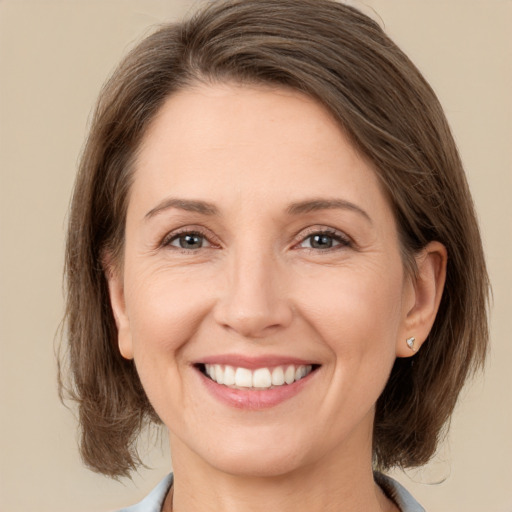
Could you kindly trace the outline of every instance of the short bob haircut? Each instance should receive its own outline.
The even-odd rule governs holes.
[[[67,305],[65,319],[67,345],[59,376],[61,395],[77,400],[81,430],[81,455],[89,468],[113,477],[126,476],[141,463],[135,444],[142,428],[159,420],[143,390],[133,361],[122,358],[117,345],[117,333],[106,282],[105,254],[122,269],[124,228],[131,181],[137,166],[137,151],[145,132],[166,99],[176,91],[195,85],[226,82],[294,89],[314,98],[329,110],[357,149],[372,162],[394,210],[406,272],[415,273],[414,255],[434,239],[445,245],[448,253],[447,278],[439,312],[426,342],[414,357],[396,360],[387,384],[376,405],[373,446],[375,469],[421,466],[433,456],[466,378],[483,365],[488,339],[487,317],[489,285],[475,212],[459,155],[446,119],[434,92],[414,65],[373,20],[352,7],[328,0],[220,0],[208,3],[187,21],[162,26],[133,49],[118,67],[101,92],[81,161],[71,205],[66,252],[66,277]]]

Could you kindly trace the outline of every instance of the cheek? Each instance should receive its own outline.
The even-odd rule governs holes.
[[[324,418],[325,430],[322,435],[335,439],[345,438],[354,427],[369,418],[373,418],[373,409],[386,384],[395,359],[397,335],[401,320],[400,305],[402,298],[402,266],[385,260],[384,264],[347,265],[326,271],[325,267],[320,270],[294,277],[296,302],[301,316],[307,323],[306,331],[318,345],[326,348],[331,353],[325,360],[324,378],[327,384],[319,408],[318,417]]]
[[[186,391],[183,385],[189,367],[184,348],[193,344],[199,327],[210,307],[208,299],[203,287],[195,280],[175,272],[157,270],[139,275],[137,279],[127,280],[127,310],[130,322],[134,361],[143,387],[156,412],[166,424],[175,423],[181,417],[184,398]]]
[[[379,341],[374,338],[394,337],[401,322],[402,286],[402,268],[395,265],[368,265],[364,266],[340,268],[335,268],[330,272],[323,272],[303,277],[301,286],[296,291],[296,295],[299,299],[304,316],[319,330],[328,334],[328,338],[341,344],[348,343],[351,338],[356,337],[362,341],[362,347]],[[346,333],[353,333],[349,338],[343,338]]]
[[[174,357],[181,347],[191,339],[198,326],[211,307],[209,296],[205,291],[204,280],[195,278],[184,272],[179,272],[162,269],[151,269],[142,275],[136,276],[129,281],[135,284],[127,289],[127,308],[133,340],[135,358],[142,362],[145,358],[165,358]]]
[[[372,272],[368,267],[364,270],[348,269],[339,270],[325,282],[325,287],[317,286],[307,294],[302,291],[301,295],[308,298],[303,303],[302,311],[309,324],[320,337],[321,342],[330,350],[332,363],[329,367],[332,385],[325,399],[325,407],[337,412],[335,424],[342,424],[346,415],[359,419],[371,410],[384,388],[396,357],[396,342],[401,326],[402,276],[401,268],[372,268]]]

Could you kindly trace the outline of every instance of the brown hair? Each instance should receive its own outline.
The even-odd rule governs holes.
[[[410,467],[425,464],[434,453],[440,435],[453,410],[458,395],[468,375],[483,363],[488,339],[487,306],[489,285],[474,208],[456,147],[438,99],[417,69],[374,21],[353,8],[328,0],[244,0],[212,2],[186,22],[164,26],[145,39],[125,58],[101,92],[81,162],[71,206],[66,252],[67,324],[69,382],[60,386],[79,404],[82,458],[91,468],[111,476],[126,475],[140,463],[134,443],[145,422],[159,421],[143,390],[133,362],[123,359],[117,347],[117,334],[101,260],[106,251],[122,263],[125,215],[134,163],[141,138],[165,99],[173,92],[198,82],[229,81],[289,87],[316,98],[330,110],[356,146],[373,162],[394,209],[407,268],[414,272],[412,255],[434,239],[444,244],[449,254],[446,285],[437,318],[426,343],[413,359],[397,359],[386,387],[378,401],[374,431],[374,463],[380,470],[394,466]]]

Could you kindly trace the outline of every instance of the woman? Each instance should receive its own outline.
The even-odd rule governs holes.
[[[460,159],[438,100],[416,68],[375,23],[353,8],[325,0],[213,2],[187,22],[163,27],[132,51],[103,89],[85,148],[73,198],[67,246],[68,330],[73,397],[79,402],[82,457],[91,468],[114,477],[126,475],[140,463],[133,445],[146,422],[162,422],[169,431],[174,473],[132,511],[255,510],[272,507],[281,510],[422,511],[405,489],[379,471],[422,465],[430,459],[467,376],[483,363],[487,340],[486,307],[488,284],[479,232]]]

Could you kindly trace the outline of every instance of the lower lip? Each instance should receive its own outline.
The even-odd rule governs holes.
[[[236,389],[223,385],[217,383],[203,374],[200,370],[197,370],[201,377],[202,381],[208,390],[215,398],[232,407],[249,410],[255,410],[272,408],[297,395],[308,383],[317,370],[313,371],[298,381],[290,384],[268,389]]]

